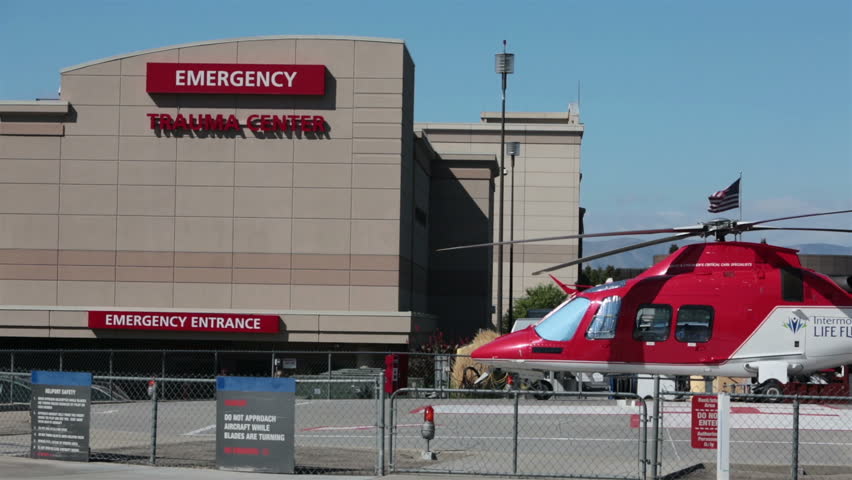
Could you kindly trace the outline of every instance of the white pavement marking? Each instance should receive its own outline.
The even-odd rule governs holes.
[[[634,443],[639,441],[635,438],[599,438],[577,437],[519,437],[519,440],[532,441],[543,441],[547,442],[556,441],[595,442],[629,442]],[[509,440],[514,437],[508,436],[479,436],[457,435],[442,435],[441,439],[463,439],[500,440]],[[769,444],[790,445],[789,441],[747,440],[732,440],[731,443],[754,444]],[[800,442],[801,445],[825,446],[852,446],[852,443],[836,442]],[[397,435],[396,438],[406,438],[421,439],[419,435]],[[673,440],[672,443],[689,443],[691,439],[683,439],[681,440]]]
[[[672,445],[673,450],[678,461],[682,460],[681,459],[678,452],[670,429],[668,429],[664,428],[664,429],[667,434]]]
[[[331,426],[311,427],[300,429],[304,432],[323,431],[359,430],[372,430],[377,427],[374,425],[360,425],[356,426]],[[398,424],[396,428],[405,428],[418,427],[422,426],[422,424]]]
[[[200,434],[203,432],[216,428],[216,424],[212,424],[205,427],[204,427],[182,434],[184,436],[191,436]]]
[[[599,438],[577,437],[529,437],[519,436],[518,439],[528,441],[565,441],[588,442],[625,442],[638,443],[638,438]],[[457,439],[466,440],[470,439],[485,440],[508,440],[514,438],[511,436],[481,436],[459,435],[442,435],[440,439]],[[415,435],[397,435],[397,438],[409,438],[422,439],[422,437]]]
[[[776,406],[733,406],[732,408],[731,423],[731,429],[753,430],[758,429],[791,429],[793,424],[792,405]],[[815,430],[852,431],[852,410],[842,410],[816,405],[802,406],[800,411],[799,424],[800,430]],[[675,409],[666,409],[662,417],[665,428],[691,428],[691,411],[687,408],[680,407]]]
[[[111,414],[116,412],[119,410],[112,409],[114,410],[96,411],[93,413],[100,414]]]

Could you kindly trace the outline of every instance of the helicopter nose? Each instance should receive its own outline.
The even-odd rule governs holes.
[[[520,360],[524,358],[524,352],[529,348],[530,342],[530,329],[526,329],[502,336],[489,343],[478,348],[471,353],[472,358],[478,360],[503,359],[516,359]]]

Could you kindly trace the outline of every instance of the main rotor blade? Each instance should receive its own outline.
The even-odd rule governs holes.
[[[817,228],[795,227],[785,227],[765,226],[759,225],[751,228],[747,231],[783,230],[808,231],[836,232],[845,233],[852,233],[852,229]]]
[[[557,240],[602,237],[628,235],[639,235],[682,232],[688,232],[692,234],[703,231],[703,225],[697,225],[693,226],[653,229],[612,232],[579,234],[538,238],[510,241],[484,243],[441,248],[434,251],[438,252],[474,248],[523,243],[539,242]]]
[[[605,257],[612,255],[645,247],[678,240],[692,236],[698,235],[699,232],[687,232],[672,236],[648,241],[593,255],[588,256],[534,272],[533,275],[549,272],[570,266]]]
[[[799,215],[775,218],[757,221],[741,222],[737,222],[737,227],[748,227],[754,225],[785,220],[811,217],[829,215],[848,213],[852,213],[852,210],[842,210],[838,211],[833,211]]]

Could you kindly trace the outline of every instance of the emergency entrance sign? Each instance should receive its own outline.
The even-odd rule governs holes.
[[[691,447],[701,449],[717,449],[717,430],[718,404],[716,396],[701,395],[703,396],[692,396],[691,435]]]

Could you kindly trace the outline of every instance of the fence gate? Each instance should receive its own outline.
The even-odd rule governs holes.
[[[546,401],[535,400],[533,392],[515,390],[505,391],[418,389],[402,389],[392,394],[390,410],[390,471],[396,473],[425,473],[579,477],[634,479],[644,478],[646,471],[646,426],[648,414],[644,400],[633,394],[560,392],[539,392],[553,397]],[[420,434],[426,407],[433,407],[435,434],[428,447],[437,455],[434,461],[424,454],[427,443]]]

